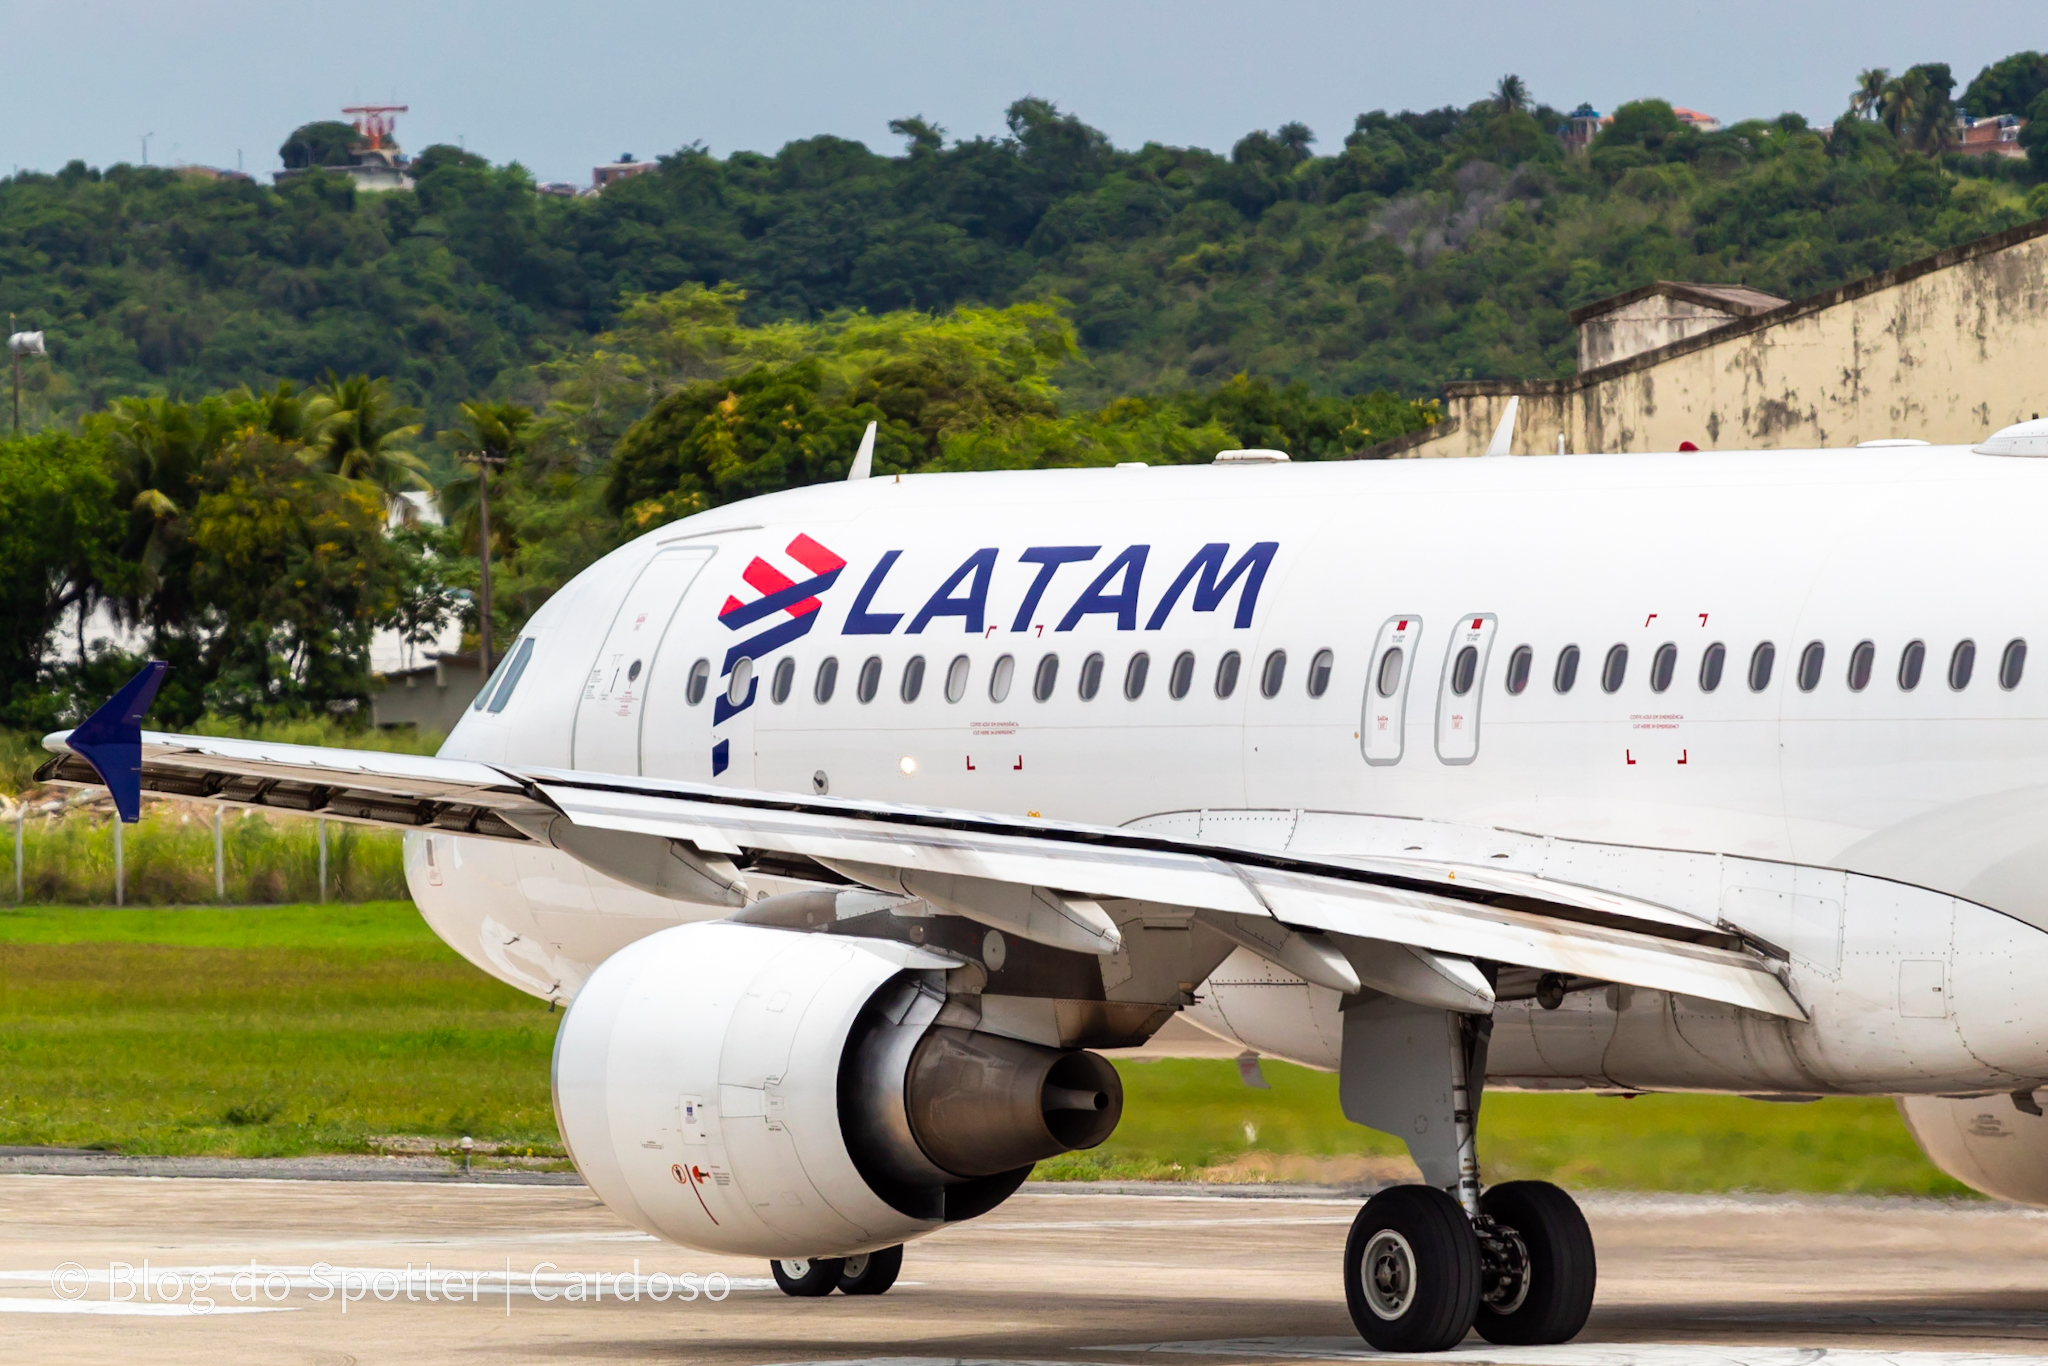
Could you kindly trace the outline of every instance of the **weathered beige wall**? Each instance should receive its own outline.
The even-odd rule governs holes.
[[[1840,446],[1901,436],[1939,443],[1974,442],[1995,429],[2048,411],[2048,219],[2003,233],[1568,380],[1530,384],[1481,382],[1449,385],[1439,435],[1403,449],[1369,452],[1406,457],[1482,455],[1509,395],[1522,397],[1511,450],[1517,455],[1556,453],[1561,432],[1571,451],[1669,451],[1688,440],[1704,450]]]
[[[1578,368],[1584,372],[1688,339],[1733,321],[1734,313],[1709,309],[1693,302],[1653,295],[1579,324]]]

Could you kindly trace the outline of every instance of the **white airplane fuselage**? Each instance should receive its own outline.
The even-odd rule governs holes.
[[[1561,1009],[1502,1005],[1489,1068],[1497,1085],[1788,1092],[1995,1092],[2048,1080],[2048,1006],[2031,1005],[2048,964],[2048,672],[2023,649],[2048,643],[2048,549],[2035,528],[2048,498],[2048,463],[1945,448],[1079,470],[883,478],[802,489],[719,508],[651,532],[588,569],[538,611],[443,755],[1121,825],[1332,855],[1402,853],[1497,865],[1610,889],[1732,925],[1784,952],[1788,984],[1814,1017],[1803,1025],[1622,987],[1571,995]],[[663,926],[727,913],[627,889],[548,849],[413,833],[406,863],[415,897],[435,930],[479,965],[528,992],[567,999],[606,955]],[[1205,986],[1195,1019],[1267,1053],[1335,1067],[1338,998],[1239,952]],[[1561,690],[1560,655],[1574,648],[1576,676]]]

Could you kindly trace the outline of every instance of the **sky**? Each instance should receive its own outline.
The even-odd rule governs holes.
[[[407,150],[445,141],[530,168],[539,179],[588,183],[593,165],[627,154],[648,158],[699,141],[720,155],[826,132],[895,152],[890,119],[919,114],[960,137],[1002,133],[1004,107],[1026,93],[1050,99],[1131,148],[1152,141],[1225,150],[1247,131],[1303,121],[1333,150],[1360,112],[1471,103],[1509,72],[1521,75],[1536,99],[1561,108],[1657,96],[1731,120],[1790,111],[1832,122],[1862,69],[1947,60],[1962,86],[1985,64],[2019,48],[2048,48],[2048,10],[1961,11],[1916,0],[1568,0],[1545,3],[1337,3],[1332,0],[1034,0],[1030,5],[924,0],[879,4],[760,0],[712,5],[686,0],[417,0],[377,6],[216,0],[0,0],[6,16],[6,117],[0,120],[0,166],[54,171],[73,158],[104,165],[149,160],[270,172],[291,129],[358,103],[404,103],[397,136]]]

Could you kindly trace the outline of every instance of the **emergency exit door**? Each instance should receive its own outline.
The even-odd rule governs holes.
[[[1380,629],[1376,639],[1367,680],[1362,720],[1361,747],[1366,763],[1376,766],[1398,764],[1404,749],[1405,707],[1422,625],[1419,616],[1401,615],[1389,618]]]
[[[642,716],[661,642],[687,591],[715,550],[701,545],[664,548],[643,568],[620,608],[591,667],[579,702],[572,737],[572,765],[578,769],[619,774],[640,774]]]
[[[1447,645],[1436,713],[1436,751],[1442,763],[1458,765],[1473,762],[1478,752],[1481,707],[1487,666],[1496,625],[1493,614],[1471,614],[1460,619]]]

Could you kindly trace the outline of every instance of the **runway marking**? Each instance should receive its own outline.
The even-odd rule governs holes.
[[[1383,1360],[1454,1362],[1462,1366],[1654,1366],[1884,1366],[2022,1366],[2029,1363],[2048,1363],[2048,1356],[1978,1352],[1898,1351],[1754,1346],[1741,1344],[1577,1343],[1529,1347],[1501,1347],[1481,1342],[1467,1344],[1443,1353],[1381,1353],[1352,1338],[1271,1337],[1229,1340],[1167,1342],[1082,1348],[1087,1351],[1258,1357],[1297,1360]]]
[[[1008,1222],[992,1222],[978,1226],[987,1231],[1068,1231],[1092,1229],[1168,1229],[1173,1228],[1334,1225],[1343,1226],[1351,1224],[1355,1217],[1310,1216],[1304,1217],[1202,1218],[1188,1219],[1147,1219]]]
[[[46,1299],[23,1299],[0,1296],[0,1313],[74,1314],[112,1316],[176,1317],[202,1319],[217,1315],[285,1312],[296,1312],[296,1306],[241,1306],[217,1305],[207,1311],[195,1313],[189,1305],[182,1303],[149,1303]]]
[[[283,1284],[291,1290],[335,1290],[344,1276],[376,1280],[400,1295],[444,1289],[448,1276],[468,1278],[454,1301],[465,1303],[509,1295],[548,1297],[543,1292],[564,1290],[574,1285],[590,1286],[600,1274],[612,1299],[624,1288],[652,1300],[650,1289],[657,1274],[673,1288],[685,1273],[589,1271],[559,1270],[537,1274],[515,1268],[508,1279],[504,1267],[478,1269],[421,1264],[398,1267],[327,1265],[316,1275],[316,1267],[243,1263],[217,1265],[152,1267],[153,1276],[177,1275],[188,1281],[197,1273],[206,1273],[213,1281],[212,1293],[231,1293],[234,1276],[250,1276],[259,1284]],[[0,1285],[54,1286],[57,1268],[38,1270],[0,1270]],[[779,1289],[773,1277],[724,1276],[729,1292],[759,1292]],[[74,1276],[76,1283],[86,1287],[111,1287],[112,1277],[106,1269],[86,1269]],[[713,1273],[690,1273],[701,1287]],[[164,1308],[144,1305],[132,1312],[165,1312]],[[0,1307],[35,1301],[16,1301],[0,1295]],[[80,1299],[69,1303],[107,1305],[110,1301]],[[118,1306],[133,1301],[112,1301],[116,1308],[98,1312],[124,1312]],[[180,1312],[191,1312],[179,1301],[170,1306]],[[900,1286],[919,1282],[899,1281]]]

